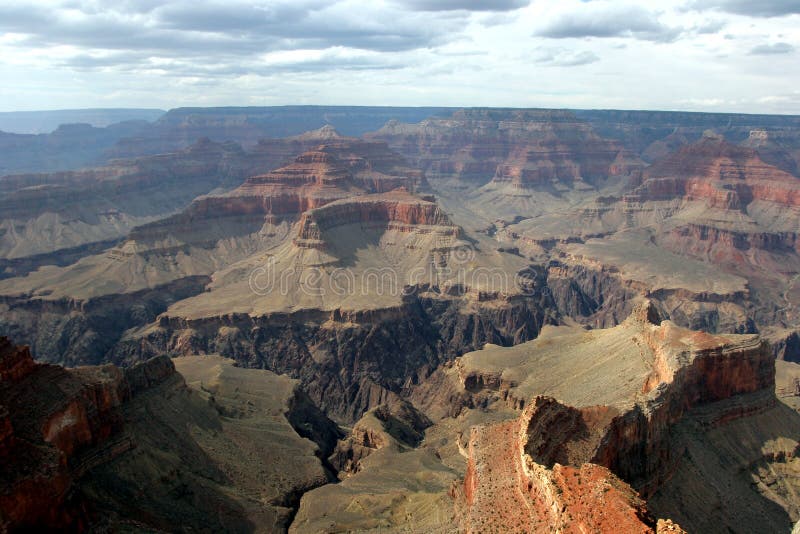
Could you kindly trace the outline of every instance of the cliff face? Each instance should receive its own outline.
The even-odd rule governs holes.
[[[103,461],[109,461],[130,449],[131,444],[125,441],[115,442],[113,437],[120,432],[123,423],[122,408],[136,395],[175,376],[174,367],[168,358],[156,358],[123,372],[115,367],[84,368],[70,372],[58,367],[34,363],[27,348],[13,346],[4,336],[0,341],[0,402],[5,413],[2,449],[7,458],[15,459],[3,463],[3,489],[0,493],[0,519],[4,528],[35,528],[84,527],[86,520],[84,505],[73,492],[77,479],[99,458],[89,453],[93,448],[102,451]]]
[[[718,138],[705,138],[699,142],[684,148],[660,160],[646,170],[643,177],[644,183],[632,193],[630,198],[645,201],[669,200],[679,196],[689,200],[705,200],[711,208],[742,210],[753,201],[773,202],[788,207],[797,207],[799,188],[795,177],[780,169],[764,162],[755,150],[730,144]]]
[[[354,422],[371,408],[409,394],[413,385],[425,379],[444,362],[465,351],[473,350],[488,342],[506,345],[532,339],[551,318],[545,312],[547,297],[542,291],[527,298],[490,301],[484,305],[457,298],[441,298],[423,293],[405,296],[400,307],[359,312],[304,310],[293,313],[276,313],[253,316],[238,314],[191,319],[166,315],[159,320],[157,328],[148,329],[139,336],[121,340],[114,352],[128,361],[138,361],[156,353],[165,352],[174,354],[219,353],[232,358],[245,367],[264,368],[299,379],[312,400],[330,415],[340,420]]]
[[[490,426],[474,427],[469,437],[467,471],[464,483],[464,502],[455,506],[463,506],[462,527],[466,532],[483,532],[498,529],[508,532],[548,532],[555,530],[560,532],[611,531],[638,533],[653,533],[654,529],[644,501],[625,483],[605,468],[594,464],[584,463],[577,466],[557,464],[548,466],[537,463],[526,450],[526,438],[529,426],[521,420]],[[542,405],[555,403],[552,399],[536,398],[521,418],[529,419],[546,410]],[[559,425],[547,425],[533,432],[564,431]]]
[[[178,153],[128,160],[118,160],[106,167],[81,171],[9,176],[0,181],[0,214],[0,276],[5,277],[24,274],[41,265],[63,263],[62,254],[80,257],[92,252],[92,246],[99,243],[106,246],[121,238],[135,226],[161,218],[185,207],[196,197],[216,189],[233,187],[247,177],[282,163],[292,153],[244,152],[237,145],[213,143],[207,140],[203,140]]]
[[[170,235],[177,236],[184,242],[192,240],[191,232],[198,224],[224,226],[223,220],[230,220],[243,227],[231,231],[246,235],[259,230],[265,221],[272,224],[285,220],[292,221],[307,211],[337,200],[367,193],[380,193],[403,187],[410,191],[428,188],[422,172],[406,167],[404,160],[382,143],[368,142],[350,138],[342,138],[329,129],[299,138],[304,143],[325,141],[294,158],[292,162],[266,174],[256,174],[247,178],[242,185],[227,194],[206,196],[198,199],[182,213],[139,228],[130,235],[131,239],[142,241],[156,241]]]
[[[15,347],[5,338],[0,338],[0,456],[2,460],[0,490],[0,529],[13,531],[51,529],[74,531],[127,528],[164,530],[180,526],[247,531],[256,523],[269,530],[286,529],[302,492],[330,481],[332,475],[320,461],[331,452],[341,433],[289,379],[263,371],[234,370],[231,360],[212,357],[177,362],[183,377],[168,357],[157,357],[124,370],[110,365],[66,370],[60,367],[34,363],[27,348]],[[257,502],[251,496],[260,492]]]
[[[554,182],[570,187],[577,181],[597,185],[612,176],[635,173],[640,167],[631,156],[629,163],[623,165],[621,157],[625,152],[620,145],[597,136],[590,126],[566,111],[528,110],[509,111],[497,110],[461,110],[446,118],[429,119],[414,125],[391,122],[370,136],[389,142],[390,146],[435,178],[452,177],[482,185],[490,181],[498,185],[507,183],[519,188],[552,187]]]
[[[447,227],[453,235],[458,235],[460,229],[453,224],[431,197],[427,199],[413,196],[403,191],[396,191],[392,193],[380,195],[368,195],[351,199],[337,201],[320,208],[310,210],[303,214],[296,240],[320,242],[323,246],[322,238],[324,233],[336,227],[351,224],[374,225],[388,225],[388,227],[402,231],[410,231],[419,226],[432,226]]]
[[[546,388],[547,378],[534,378],[539,373],[555,374],[558,381],[559,364],[569,367],[580,383],[581,371],[574,361],[549,363],[546,346],[557,342],[567,350],[584,350],[579,343],[574,349],[570,337],[556,335],[531,344],[531,348],[510,348],[508,359],[500,352],[488,359],[475,352],[458,361],[459,379],[472,396],[487,395],[524,408],[517,420],[473,428],[469,442],[469,455],[462,500],[465,530],[478,532],[510,525],[513,531],[549,532],[554,525],[565,532],[614,529],[627,532],[652,532],[667,525],[661,521],[657,527],[643,499],[656,494],[681,464],[686,444],[674,439],[675,426],[701,412],[707,425],[718,426],[774,409],[774,363],[767,345],[754,336],[720,337],[680,329],[666,321],[659,326],[651,325],[652,308],[640,308],[630,319],[593,342],[598,350],[616,330],[637,331],[632,340],[630,356],[650,362],[639,372],[630,367],[625,376],[642,378],[639,388],[614,386],[610,375],[603,387],[617,388],[599,395],[575,390],[571,383],[557,388],[569,401],[558,401],[548,396],[523,397]],[[512,352],[527,353],[525,373],[505,362],[521,362]],[[495,379],[490,369],[479,370],[483,364],[503,372]],[[621,344],[616,359],[628,359]],[[690,525],[703,518],[689,514]],[[703,514],[698,507],[692,514]]]

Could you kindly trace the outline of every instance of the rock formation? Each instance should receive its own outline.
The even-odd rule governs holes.
[[[34,363],[28,348],[14,346],[3,336],[0,342],[0,402],[5,415],[2,449],[5,460],[3,464],[3,487],[0,493],[0,524],[4,529],[39,528],[85,528],[87,520],[84,507],[74,490],[78,478],[98,461],[110,461],[134,446],[128,439],[118,439],[123,423],[123,406],[138,394],[174,377],[174,367],[167,357],[156,358],[124,371],[112,366],[67,371],[59,367]]]
[[[753,336],[715,336],[683,330],[667,322],[652,325],[653,309],[645,306],[615,329],[575,334],[555,333],[540,340],[508,349],[490,348],[463,357],[457,367],[459,380],[472,395],[487,394],[524,408],[517,421],[473,429],[469,444],[470,457],[464,487],[465,529],[482,531],[511,523],[520,531],[548,531],[554,524],[567,531],[618,528],[627,531],[653,532],[655,525],[636,492],[646,498],[658,494],[665,482],[680,470],[686,444],[675,438],[674,426],[698,417],[711,427],[723,426],[750,415],[779,410],[774,397],[774,366],[768,346]],[[681,524],[693,530],[707,521],[700,506],[688,515],[681,509]],[[779,516],[763,515],[752,513],[747,520],[756,529],[760,521],[783,521]],[[609,355],[609,360],[596,362],[597,355]],[[584,380],[582,372],[595,375],[592,381]],[[566,399],[560,402],[542,393]],[[669,510],[660,503],[659,513]],[[611,361],[619,369],[606,368]],[[600,381],[597,368],[604,367]]]
[[[330,126],[286,139],[262,138],[284,112],[318,120],[317,110],[280,110],[182,110],[164,118],[154,131],[117,145],[121,155],[185,144],[204,131],[212,138],[173,154],[116,162],[100,169],[2,178],[0,190],[8,192],[0,289],[0,333],[30,344],[41,363],[6,343],[0,367],[0,454],[21,457],[44,470],[8,468],[8,524],[56,528],[233,530],[350,531],[619,531],[648,532],[784,531],[798,516],[800,421],[791,402],[774,397],[774,355],[785,372],[797,355],[800,255],[797,245],[800,182],[794,172],[796,119],[634,112],[580,112],[533,110],[465,110],[412,123],[393,122],[362,139],[342,136]],[[35,525],[30,511],[46,502],[54,512]],[[20,443],[36,442],[35,453],[20,454]],[[220,135],[244,142],[247,148],[219,142]],[[63,369],[43,362],[103,367]]]
[[[0,526],[3,530],[42,529],[88,530],[101,529],[173,529],[179,524],[191,529],[207,528],[246,531],[257,527],[271,531],[287,528],[300,493],[329,481],[332,475],[321,459],[329,453],[340,434],[338,428],[314,407],[291,380],[263,371],[236,370],[227,359],[211,357],[176,362],[189,387],[168,357],[159,357],[123,370],[110,365],[65,370],[61,367],[34,363],[27,348],[13,346],[6,338],[0,338],[0,454],[3,458],[0,491]]]
[[[624,152],[621,146],[596,135],[589,126],[567,111],[539,110],[486,110],[476,109],[456,111],[451,117],[428,119],[418,124],[390,123],[370,136],[383,140],[421,168],[432,178],[454,177],[482,185],[492,180],[498,184],[509,182],[518,187],[552,186],[571,187],[578,181],[593,185],[607,180],[612,175],[632,172],[636,165],[629,168],[618,159]]]
[[[632,315],[619,326],[604,330],[585,330],[573,327],[547,327],[537,340],[506,348],[493,346],[468,354],[443,367],[416,388],[410,399],[430,415],[432,425],[424,429],[425,437],[413,450],[386,434],[387,425],[371,413],[355,426],[351,437],[341,442],[336,456],[352,469],[342,483],[314,489],[303,497],[293,531],[382,528],[391,531],[413,526],[435,531],[502,532],[683,532],[677,523],[693,533],[789,529],[799,511],[790,497],[799,467],[792,455],[800,440],[800,417],[774,398],[775,370],[769,346],[756,336],[716,336],[690,331],[661,320],[652,304],[639,304]],[[701,501],[680,494],[681,489],[703,493]],[[453,498],[451,511],[441,498],[446,493]],[[753,428],[754,435],[745,438],[743,428]],[[447,486],[455,473],[461,480]],[[405,497],[391,499],[397,490]],[[707,502],[720,504],[710,511]],[[741,446],[733,448],[738,434]]]
[[[302,143],[285,143],[281,150],[245,152],[237,145],[213,143],[205,139],[178,153],[128,160],[113,161],[108,167],[78,171],[8,176],[0,180],[1,199],[0,204],[0,276],[5,277],[27,273],[42,265],[65,265],[116,242],[135,226],[162,218],[184,208],[197,196],[219,189],[227,189],[239,184],[246,177],[279,164],[303,150]]]

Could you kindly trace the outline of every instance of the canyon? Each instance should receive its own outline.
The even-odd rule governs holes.
[[[788,531],[800,517],[797,453],[800,420],[788,380],[800,375],[797,311],[800,122],[794,117],[608,111],[285,107],[175,109],[131,135],[93,146],[99,167],[10,174],[0,179],[0,334],[31,349],[0,342],[0,450],[13,454],[32,443],[36,452],[9,463],[9,481],[0,492],[0,524],[7,528],[201,528],[254,531],[584,532],[711,532]],[[54,512],[37,520],[35,510],[44,505]]]

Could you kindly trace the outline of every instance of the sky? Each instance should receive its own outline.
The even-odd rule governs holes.
[[[800,114],[800,0],[660,0],[656,3],[607,0],[246,0],[0,0],[0,111],[112,107],[171,108],[185,106],[316,104],[329,105],[460,106],[648,109]]]

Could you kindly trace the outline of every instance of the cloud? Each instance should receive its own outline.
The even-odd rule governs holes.
[[[382,5],[369,5],[358,8],[359,16],[353,16],[355,7],[347,2],[311,0],[256,2],[222,2],[211,0],[180,0],[169,2],[162,0],[160,5],[150,2],[146,11],[142,12],[118,7],[103,7],[93,2],[75,2],[67,4],[71,9],[32,6],[28,8],[0,7],[0,32],[12,32],[26,35],[21,44],[32,48],[64,45],[103,50],[129,50],[164,55],[215,56],[256,54],[275,50],[322,49],[339,46],[365,50],[388,52],[406,51],[440,45],[455,37],[464,27],[465,14],[427,14],[386,8]]]
[[[695,10],[717,10],[734,14],[756,17],[778,17],[795,14],[800,14],[800,1],[796,0],[694,0],[689,7]]]
[[[590,2],[573,11],[563,13],[548,21],[535,32],[536,35],[556,39],[594,37],[600,38],[621,37],[631,37],[637,39],[665,42],[674,40],[683,30],[670,27],[660,22],[659,17],[653,12],[635,5],[621,5],[608,2]]]
[[[453,11],[457,10],[472,11],[497,12],[517,10],[530,4],[530,0],[397,0],[396,4],[412,10],[433,12],[438,11]]]
[[[750,55],[771,55],[788,54],[795,51],[795,47],[788,43],[781,42],[773,44],[764,44],[756,46],[750,50]]]
[[[590,64],[601,60],[594,52],[588,51],[574,51],[563,49],[542,49],[539,54],[535,59],[536,63],[546,65],[566,67],[579,66]]]

